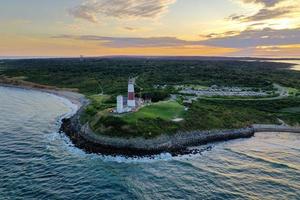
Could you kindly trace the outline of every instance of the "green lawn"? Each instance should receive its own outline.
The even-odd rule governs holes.
[[[291,96],[296,96],[299,91],[298,90],[294,88],[288,87],[287,90],[288,90],[288,94]]]
[[[110,96],[108,95],[92,95],[88,97],[90,100],[97,104],[101,104],[110,99]]]
[[[149,118],[153,119],[160,118],[166,120],[170,120],[183,117],[184,113],[184,106],[179,104],[178,102],[172,101],[165,101],[157,103],[142,108],[137,112],[124,115],[122,118],[129,123],[133,123],[137,121],[138,119]]]
[[[285,108],[280,110],[281,112],[290,113],[300,113],[300,107],[288,107],[290,108]]]
[[[115,103],[111,96],[107,95],[92,95],[87,98],[90,100],[90,104],[86,107],[85,112],[83,112],[80,118],[81,119],[81,123],[85,123],[92,120],[96,114],[104,110],[115,106]]]

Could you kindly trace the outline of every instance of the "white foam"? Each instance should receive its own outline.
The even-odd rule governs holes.
[[[57,132],[53,132],[53,133],[47,135],[47,139],[48,139],[50,143],[55,143],[56,140],[59,143],[58,148],[61,148],[61,151],[64,151],[71,155],[76,157],[89,159],[94,160],[101,160],[105,162],[127,163],[145,163],[161,161],[169,161],[173,159],[172,155],[169,153],[162,153],[157,155],[141,157],[134,157],[118,156],[114,156],[97,154],[87,153],[79,148],[75,147],[71,140],[65,134],[61,134]],[[49,145],[47,145],[48,150],[49,149]]]
[[[151,156],[137,157],[115,156],[96,154],[87,153],[79,148],[75,147],[71,140],[65,134],[61,134],[57,132],[48,135],[47,137],[50,142],[54,142],[56,140],[63,144],[61,146],[63,150],[67,152],[73,156],[77,156],[83,158],[94,160],[101,160],[105,162],[128,163],[146,163],[162,161],[166,161],[186,159],[194,159],[200,157],[206,151],[196,154],[190,154],[178,156],[173,156],[169,153],[163,153]],[[79,110],[78,105],[74,104],[68,99],[64,97],[59,96],[55,94],[48,93],[48,94],[57,98],[69,108],[71,112],[68,112],[59,117],[58,124],[60,126],[62,122],[61,121],[62,119],[71,117]],[[203,146],[198,148],[203,149]]]
[[[183,160],[197,159],[198,157],[206,156],[204,155],[212,150],[205,150],[208,145],[196,147],[192,148],[195,149],[199,149],[201,153],[191,154],[181,155],[177,156],[173,156],[169,153],[163,153],[151,156],[137,157],[116,156],[104,155],[92,153],[87,153],[83,150],[76,147],[74,145],[68,136],[65,135],[57,132],[53,132],[53,133],[47,135],[47,138],[50,143],[55,143],[59,144],[54,148],[61,148],[62,154],[66,153],[70,155],[75,157],[93,160],[100,160],[104,162],[128,163],[150,163],[162,161]],[[47,148],[50,149],[51,145],[47,145]]]
[[[205,153],[211,151],[209,150],[204,150],[197,154],[190,154],[177,156],[173,156],[169,153],[163,153],[151,156],[137,157],[116,156],[104,155],[92,153],[87,153],[84,151],[74,146],[73,144],[67,136],[60,134],[56,134],[60,136],[59,137],[59,139],[64,142],[62,143],[64,144],[62,148],[70,154],[74,156],[77,156],[81,158],[83,157],[87,159],[96,160],[100,160],[106,162],[127,163],[150,163],[162,161],[183,160],[191,159],[195,159],[201,157]],[[199,149],[203,149],[203,145],[197,148]]]
[[[127,163],[145,163],[161,161],[169,161],[173,159],[172,155],[168,153],[164,153],[156,155],[149,157],[134,157],[116,156],[111,156],[94,154],[92,158],[93,159],[100,159],[104,161],[104,162],[108,162]]]
[[[74,146],[74,145],[71,141],[67,135],[56,132],[54,132],[52,133],[47,135],[46,137],[49,142],[52,143],[52,144],[57,142],[56,148],[62,148],[60,149],[63,153],[63,151],[68,152],[68,153],[74,155],[79,156],[81,157],[86,155],[86,153],[82,150]],[[47,145],[47,149],[50,149],[50,145]]]

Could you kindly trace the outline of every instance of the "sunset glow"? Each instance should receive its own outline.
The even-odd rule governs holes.
[[[90,56],[121,55],[166,55],[205,56],[247,56],[270,57],[300,57],[300,0],[213,0],[209,1],[197,0],[80,0],[50,1],[28,0],[24,1],[12,0],[5,0],[0,2],[0,56],[77,56],[81,55]]]

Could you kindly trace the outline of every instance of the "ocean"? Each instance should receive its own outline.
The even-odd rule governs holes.
[[[61,118],[74,112],[76,107],[67,100],[53,95],[35,91],[11,88],[0,87],[0,200],[13,199],[82,199],[86,200],[91,199],[273,199],[300,199],[300,134],[290,133],[257,133],[255,137],[248,139],[241,139],[211,144],[212,148],[197,155],[189,155],[174,157],[167,153],[158,155],[153,158],[127,158],[120,156],[113,157],[86,153],[79,149],[75,148],[65,135],[58,132]],[[205,148],[201,146],[196,148]]]

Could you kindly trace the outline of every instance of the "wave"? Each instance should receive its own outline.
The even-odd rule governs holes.
[[[235,151],[231,149],[227,149],[230,151],[240,156],[243,156],[255,161],[262,162],[266,163],[276,168],[289,168],[295,170],[300,170],[300,168],[295,165],[290,164],[288,163],[284,163],[280,161],[275,160],[270,158],[264,157],[249,153],[247,153],[240,151]]]

